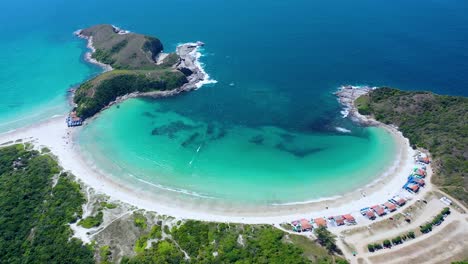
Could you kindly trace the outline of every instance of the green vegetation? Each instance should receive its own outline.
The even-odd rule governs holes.
[[[79,221],[78,224],[79,225],[85,228],[91,228],[99,226],[102,223],[103,219],[103,212],[101,211],[99,211],[96,216],[89,216]]]
[[[450,214],[450,209],[449,207],[445,207],[441,212],[442,213],[437,214],[432,221],[420,226],[420,231],[423,233],[427,233],[431,231],[432,231],[433,226],[441,224],[444,220],[444,217],[449,214]]]
[[[100,263],[103,264],[110,264],[109,257],[111,256],[111,252],[109,246],[104,246],[100,247],[99,251]]]
[[[147,228],[147,222],[146,218],[143,214],[136,212],[134,214],[133,212],[133,217],[135,226],[136,226],[143,230]]]
[[[188,221],[172,228],[171,235],[163,240],[155,242],[147,249],[148,238],[161,231],[161,226],[153,227],[149,235],[143,235],[136,243],[136,256],[132,258],[125,257],[121,263],[311,263],[301,248],[308,248],[309,253],[314,251],[320,251],[319,263],[347,263],[341,258],[335,258],[322,248],[306,238],[302,237],[298,240],[304,239],[309,242],[302,241],[300,247],[296,246],[298,235],[292,239],[283,232],[271,226],[258,226],[217,223],[209,223],[197,221]],[[185,258],[184,252],[188,255],[189,259]]]
[[[392,244],[391,244],[390,240],[387,239],[383,241],[382,245],[387,248],[391,247]]]
[[[51,151],[49,148],[45,147],[44,146],[41,150],[42,155],[43,154],[50,153]]]
[[[96,49],[94,53],[92,54],[92,58],[93,58],[102,63],[111,65],[115,64],[115,59],[112,58],[112,54],[109,52],[105,50],[101,49]]]
[[[384,247],[388,248],[392,246],[392,245],[396,245],[401,244],[408,239],[413,239],[415,238],[415,234],[413,231],[409,231],[407,234],[403,234],[391,239],[392,240],[387,239],[382,242],[383,243],[368,244],[368,250],[371,252],[381,249]]]
[[[158,225],[154,225],[151,230],[149,236],[149,238],[154,239],[161,239],[162,237],[162,231],[160,226]]]
[[[184,84],[187,80],[181,72],[174,72],[167,70],[156,70],[152,71],[120,71],[100,77],[99,76],[81,85],[75,93],[74,102],[78,105],[76,109],[78,115],[83,118],[91,117],[117,98],[117,97],[136,92],[147,92],[159,90],[169,90],[177,88]]]
[[[370,105],[370,100],[368,95],[363,95],[355,100],[355,105],[357,108],[360,114],[364,115],[368,115],[371,114]]]
[[[99,25],[83,30],[81,34],[88,37],[92,37],[95,51],[91,56],[98,61],[112,66],[115,70],[101,75],[83,84],[77,90],[73,101],[77,104],[77,113],[79,117],[86,118],[91,117],[117,98],[117,97],[136,92],[145,92],[171,90],[179,87],[187,82],[186,76],[180,71],[171,67],[179,61],[179,56],[174,53],[169,54],[159,66],[155,61],[163,49],[162,43],[156,38],[139,34],[132,33],[126,34],[117,34],[111,25]]]
[[[53,177],[61,172],[58,165],[49,155],[41,155],[38,151],[26,149],[24,145],[15,145],[7,147],[0,148],[0,263],[94,263],[92,250],[86,246],[79,240],[71,237],[71,230],[68,224],[77,220],[82,214],[81,205],[86,201],[80,191],[80,186],[76,183],[65,173],[59,174],[57,183],[53,187]]]
[[[26,149],[23,144],[0,148],[0,263],[96,263],[112,263],[112,249],[106,245],[83,245],[82,241],[71,237],[72,232],[68,224],[79,220],[82,215],[82,204],[86,201],[78,185],[67,173],[60,173],[60,168],[50,155],[43,155],[34,150]],[[348,263],[343,259],[328,252],[334,250],[334,238],[325,228],[318,236],[327,249],[302,236],[287,234],[271,226],[245,225],[191,221],[181,222],[170,231],[168,225],[155,225],[148,228],[148,221],[142,212],[135,212],[133,216],[134,224],[144,233],[135,242],[134,248],[136,257],[123,257],[121,263],[313,263]],[[87,228],[97,226],[102,222],[103,212],[99,211],[96,215],[80,220],[79,224]],[[114,206],[103,201],[100,205],[105,208]],[[57,184],[53,187],[53,176],[58,176]]]
[[[114,209],[117,208],[117,204],[105,202],[101,202],[100,204],[102,208],[110,209]]]
[[[468,151],[468,98],[464,97],[438,95],[428,92],[410,92],[387,88],[381,88],[372,91],[366,96],[361,97],[356,100],[356,105],[360,113],[365,114],[371,113],[377,120],[387,124],[393,124],[399,127],[400,131],[408,138],[413,146],[428,149],[433,156],[433,162],[436,172],[433,177],[433,182],[438,185],[444,191],[468,205],[468,188],[467,184],[468,160],[465,155]]]
[[[329,253],[327,249],[314,243],[308,238],[304,236],[300,235],[295,235],[289,234],[287,239],[283,239],[283,241],[292,243],[295,246],[299,247],[303,251],[303,255],[314,263],[347,263],[346,260],[338,256]]]
[[[149,239],[148,235],[144,235],[140,237],[136,240],[135,247],[134,249],[136,253],[143,253],[146,247],[147,247],[148,237]]]
[[[403,241],[401,236],[398,236],[396,237],[391,240],[393,245],[397,245],[402,243],[402,241]]]
[[[173,264],[184,263],[188,262],[184,259],[184,255],[171,240],[164,240],[152,245],[149,249],[147,249],[140,253],[136,256],[132,258],[124,257],[121,262],[121,264],[129,264],[152,263],[164,263]]]
[[[317,237],[319,243],[323,246],[328,249],[330,253],[336,252],[337,253],[341,254],[341,252],[336,245],[336,237],[326,228],[322,226],[314,230],[315,233]]]

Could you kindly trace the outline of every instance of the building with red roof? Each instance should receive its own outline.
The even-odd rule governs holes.
[[[419,190],[419,185],[415,184],[411,184],[413,185],[409,185],[408,188],[409,190],[415,193],[417,193]]]
[[[384,206],[391,212],[395,211],[396,209],[396,208],[395,204],[394,204],[390,202],[386,202],[385,204],[384,202]]]
[[[370,208],[375,211],[375,212],[378,216],[382,216],[385,215],[385,211],[383,207],[379,205],[375,205]]]
[[[399,206],[403,206],[406,202],[407,201],[403,198],[400,198],[396,200],[397,205]]]
[[[304,231],[308,231],[312,230],[312,226],[307,219],[302,219],[300,220],[301,230]]]
[[[424,179],[414,179],[414,183],[415,181],[418,185],[423,186],[425,185],[425,183]]]
[[[338,226],[346,224],[345,223],[345,219],[341,216],[335,216],[334,218],[335,222]]]
[[[343,216],[343,217],[346,223],[351,224],[355,224],[356,222],[354,217],[350,214],[346,214],[344,215]]]
[[[317,218],[315,219],[314,220],[315,224],[319,227],[322,226],[326,227],[327,225],[326,220],[323,218]]]
[[[366,213],[367,218],[373,220],[377,217],[375,215],[371,210],[367,210]]]

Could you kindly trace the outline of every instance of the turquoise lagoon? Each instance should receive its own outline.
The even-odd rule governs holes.
[[[156,194],[162,193],[188,197],[201,197],[228,201],[233,204],[246,202],[263,205],[280,204],[308,201],[337,195],[367,185],[390,166],[396,157],[394,139],[386,130],[378,128],[355,128],[354,134],[328,133],[309,133],[293,132],[272,126],[261,126],[255,127],[233,124],[228,125],[217,122],[205,122],[165,110],[158,101],[153,102],[142,99],[132,99],[106,110],[85,127],[79,138],[80,145],[88,161],[123,184],[136,184],[138,189]]]

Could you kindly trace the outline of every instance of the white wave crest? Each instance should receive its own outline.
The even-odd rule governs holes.
[[[338,132],[347,133],[351,133],[351,130],[349,130],[345,128],[339,127],[335,127],[335,128]]]

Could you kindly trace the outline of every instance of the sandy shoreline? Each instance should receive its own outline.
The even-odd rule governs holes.
[[[400,193],[409,173],[414,166],[413,156],[414,152],[409,146],[409,142],[394,128],[387,126],[382,126],[392,134],[397,144],[399,154],[390,171],[378,178],[373,183],[360,189],[347,193],[342,196],[315,202],[291,205],[247,206],[240,208],[208,199],[194,199],[188,203],[187,199],[179,199],[162,195],[151,195],[140,190],[115,181],[87,165],[80,154],[79,149],[74,138],[81,128],[68,128],[65,123],[65,116],[54,118],[36,125],[0,135],[0,144],[21,139],[34,143],[36,147],[47,146],[56,155],[61,166],[72,173],[79,179],[99,192],[104,193],[114,199],[134,205],[140,208],[180,218],[186,218],[211,221],[247,223],[277,223],[288,222],[300,218],[307,218],[328,216],[336,214],[355,213],[361,208],[384,202],[396,194]]]

